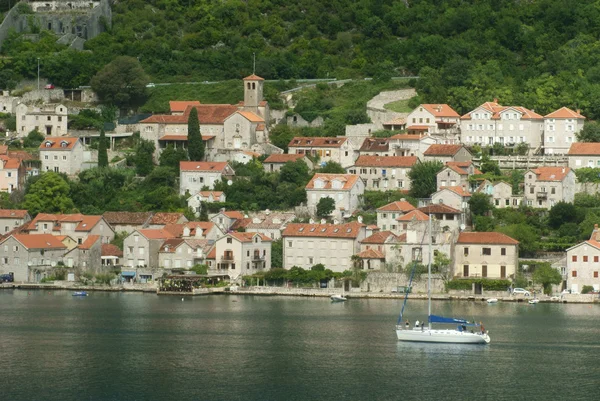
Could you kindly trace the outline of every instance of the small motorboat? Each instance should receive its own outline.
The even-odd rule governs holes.
[[[539,299],[535,298],[536,299],[532,299],[527,302],[530,304],[537,304],[539,303]]]
[[[489,304],[493,304],[498,303],[498,299],[496,298],[490,298],[485,301]]]
[[[87,292],[85,291],[76,291],[71,295],[74,296],[82,297],[88,296]]]
[[[335,294],[330,296],[331,301],[336,302],[343,302],[347,300],[347,298],[340,294]]]

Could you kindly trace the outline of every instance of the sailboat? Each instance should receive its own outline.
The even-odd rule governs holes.
[[[403,316],[408,297],[408,292],[406,292],[402,309],[395,328],[398,340],[410,342],[447,343],[470,344],[489,344],[491,340],[488,333],[480,322],[479,324],[462,319],[432,315],[431,311],[432,307],[431,298],[431,265],[433,256],[431,240],[432,236],[432,218],[430,215],[429,224],[429,240],[428,285],[428,321],[426,327],[424,322],[419,326],[411,327],[408,321],[403,325]],[[438,329],[432,328],[432,323],[445,324],[452,324],[456,326],[456,329]],[[414,275],[416,264],[412,271],[409,284],[410,289]]]

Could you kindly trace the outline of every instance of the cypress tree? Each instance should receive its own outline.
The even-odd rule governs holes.
[[[199,161],[203,160],[205,151],[205,146],[201,136],[199,125],[197,110],[195,107],[192,107],[188,119],[188,153],[190,161]]]
[[[98,167],[102,168],[107,167],[108,167],[108,159],[106,139],[105,133],[104,129],[100,129],[100,136],[98,148]]]

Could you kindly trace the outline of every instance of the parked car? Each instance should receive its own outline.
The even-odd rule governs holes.
[[[43,88],[48,89],[53,89],[56,87],[52,84],[48,84]]]
[[[0,275],[0,283],[9,282],[13,282],[14,280],[14,278],[12,274],[4,274]]]
[[[514,288],[512,292],[512,295],[523,295],[526,297],[527,297],[531,296],[530,292],[522,288]]]

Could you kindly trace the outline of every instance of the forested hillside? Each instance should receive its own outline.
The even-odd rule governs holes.
[[[596,119],[600,114],[600,8],[595,0],[395,0],[296,0],[223,0],[127,0],[114,3],[112,30],[85,43],[89,53],[74,53],[54,44],[52,38],[44,38],[38,43],[21,42],[14,36],[5,45],[2,51],[7,58],[1,59],[0,84],[23,77],[34,78],[37,72],[36,57],[41,57],[42,73],[58,85],[75,86],[88,83],[97,70],[118,55],[136,56],[154,81],[211,80],[236,79],[252,72],[253,53],[256,53],[256,73],[268,79],[308,78],[419,75],[417,87],[422,102],[448,102],[460,112],[465,112],[482,102],[497,97],[502,104],[522,104],[543,114],[563,105],[581,109],[586,116]]]

